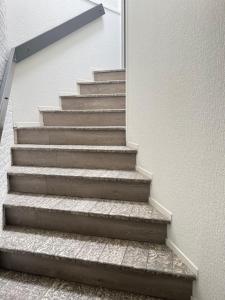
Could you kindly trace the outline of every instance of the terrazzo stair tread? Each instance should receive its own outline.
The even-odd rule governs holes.
[[[78,81],[77,84],[93,85],[109,84],[113,84],[115,83],[119,84],[120,83],[126,83],[126,80],[107,80],[105,81]]]
[[[106,146],[86,145],[48,145],[28,144],[16,144],[11,148],[14,149],[34,150],[38,149],[49,150],[55,149],[54,150],[76,151],[93,152],[109,152],[128,153],[132,153],[136,154],[137,150],[130,148],[126,146]]]
[[[55,279],[49,277],[33,275],[25,273],[9,271],[8,270],[0,269],[0,299],[26,300],[30,299],[37,300],[60,300],[64,299],[69,300],[89,300],[93,299],[98,300],[102,299],[115,300],[125,300],[129,299],[136,300],[162,300],[164,299],[154,298],[146,296],[132,294],[124,292],[120,292],[115,290],[111,290],[104,288],[90,286],[82,284]]]
[[[9,189],[12,192],[54,195],[97,198],[113,200],[134,201],[148,202],[150,191],[150,179],[135,171],[108,170],[96,169],[72,169],[68,168],[26,167],[12,166],[8,173]]]
[[[40,126],[38,127],[19,127],[15,128],[16,143],[23,144],[30,144],[65,145],[106,145],[125,146],[126,143],[125,138],[125,126]]]
[[[62,95],[60,96],[61,100],[61,106],[63,110],[67,110],[86,109],[125,109],[125,94],[123,93],[121,94],[104,94],[74,95]]]
[[[126,203],[119,201],[84,198],[58,197],[52,197],[44,195],[38,195],[8,194],[4,206],[5,224],[9,225],[51,230],[55,230],[65,232],[70,232],[107,237],[159,243],[165,243],[167,227],[170,221],[150,205],[142,203],[128,202]]]
[[[77,82],[78,85],[80,89],[80,94],[110,94],[121,93],[125,93],[126,87],[125,88],[126,81],[124,80],[108,80],[106,81],[81,81]]]
[[[123,69],[119,70],[120,69],[116,70],[100,70],[94,71],[94,79],[95,81],[110,80],[125,80],[125,70]]]
[[[185,300],[190,299],[191,293],[191,285],[195,277],[181,261],[167,246],[158,244],[144,243],[99,237],[95,237],[73,234],[26,229],[17,229],[13,227],[8,227],[2,234],[0,238],[0,265],[2,268],[59,278],[65,280],[73,281],[110,288],[115,288],[126,291],[139,293],[155,297],[160,297],[168,299]]]
[[[134,170],[136,163],[136,155],[137,151],[124,146],[95,146],[73,145],[35,145],[17,144],[11,148],[12,150],[12,164],[18,166],[26,166],[49,167],[76,168],[100,169],[123,170]]]
[[[125,109],[112,109],[78,110],[59,110],[41,109],[40,112],[42,115],[44,125],[49,126],[125,126]]]
[[[8,170],[8,175],[21,175],[25,174],[38,175],[42,175],[63,176],[74,177],[92,179],[97,179],[106,181],[109,180],[118,181],[131,182],[150,183],[150,179],[136,171],[119,171],[115,170],[87,169],[79,169],[47,168],[27,167],[17,166],[13,166]]]

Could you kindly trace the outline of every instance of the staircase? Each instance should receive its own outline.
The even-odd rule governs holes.
[[[12,148],[12,166],[8,173],[9,193],[3,207],[4,211],[4,230],[0,240],[0,266],[6,269],[82,283],[173,300],[190,300],[194,276],[175,254],[165,244],[169,220],[148,203],[150,191],[150,179],[135,171],[136,151],[126,147],[125,116],[125,70],[119,70],[94,72],[94,82],[79,82],[80,96],[61,96],[61,110],[41,110],[43,125],[39,127],[15,128],[15,144]]]

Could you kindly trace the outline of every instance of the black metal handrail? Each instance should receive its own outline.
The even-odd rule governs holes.
[[[36,53],[54,43],[75,31],[95,20],[105,14],[104,8],[102,4],[96,6],[73,18],[54,28],[24,43],[16,47],[11,49],[8,60],[6,64],[5,70],[3,76],[0,88],[0,142],[2,134],[10,95],[10,94],[14,71],[15,63],[17,63]]]

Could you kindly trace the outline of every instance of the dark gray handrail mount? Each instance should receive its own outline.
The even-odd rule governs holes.
[[[16,47],[11,49],[9,56],[8,61],[7,61],[0,88],[0,142],[1,138],[9,99],[10,94],[14,71],[15,64],[21,61],[52,44],[68,35],[84,26],[100,17],[105,14],[104,8],[102,4],[99,4],[74,18],[34,38]]]

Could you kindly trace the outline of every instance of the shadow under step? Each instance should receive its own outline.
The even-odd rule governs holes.
[[[16,230],[14,227],[4,231],[0,238],[0,267],[11,270],[46,276],[98,286],[131,292],[139,293],[151,296],[174,300],[190,300],[192,292],[192,283],[195,278],[193,275],[174,253],[163,245],[93,237],[71,234],[53,232],[26,230]]]
[[[63,145],[108,145],[125,146],[126,142],[125,137],[125,127],[118,127],[114,126],[108,127],[89,127],[49,126],[42,126],[38,127],[23,127],[15,128],[16,143],[21,144]]]
[[[125,109],[125,94],[113,94],[109,95],[105,94],[101,95],[97,95],[91,94],[93,95],[69,95],[61,96],[61,105],[63,110],[72,110],[91,109]]]
[[[43,120],[43,124],[47,126],[125,126],[125,109],[118,110],[120,109],[104,109],[102,110],[72,110],[68,111],[62,110],[42,110],[40,111],[42,115]]]
[[[46,167],[69,168],[103,169],[118,170],[134,170],[136,163],[136,150],[133,150],[127,147],[119,146],[83,146],[49,145],[19,145],[19,144],[12,147],[12,164],[16,166],[27,166]]]
[[[125,93],[126,89],[126,81],[124,80],[114,80],[110,81],[99,81],[87,82],[89,81],[77,82],[78,86],[79,84],[80,93],[81,95],[96,94],[110,94],[121,93]]]
[[[4,209],[4,224],[7,225],[65,232],[75,233],[87,235],[138,241],[144,241],[158,243],[165,243],[167,232],[167,226],[169,220],[148,204],[131,202],[123,202],[110,200],[90,199],[59,197],[51,197],[43,195],[38,195],[8,194],[6,201],[3,205]]]
[[[9,191],[14,192],[54,195],[97,198],[113,200],[134,201],[148,202],[150,191],[150,179],[135,171],[126,171],[104,170],[73,169],[53,168],[21,167],[13,167],[8,171]]]
[[[97,81],[117,80],[125,80],[125,76],[126,74],[125,69],[120,69],[116,70],[100,70],[94,71],[94,80]]]

